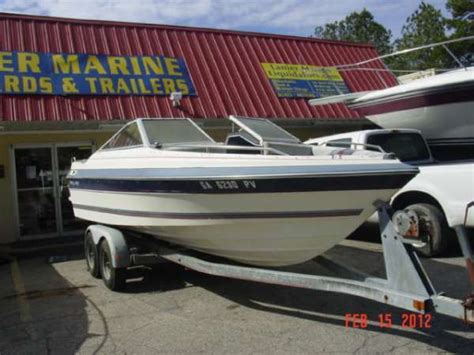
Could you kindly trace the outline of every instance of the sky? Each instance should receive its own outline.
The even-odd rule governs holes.
[[[10,12],[61,17],[112,20],[215,28],[306,36],[312,35],[315,26],[342,19],[351,12],[360,11],[365,7],[373,14],[376,20],[392,31],[393,39],[397,38],[407,18],[418,6],[422,0],[253,0],[88,0],[0,0],[0,12]],[[446,0],[424,0],[447,14],[445,7]]]

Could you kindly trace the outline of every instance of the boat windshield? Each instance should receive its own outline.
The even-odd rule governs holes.
[[[150,144],[157,145],[181,143],[214,143],[214,141],[196,125],[189,120],[185,119],[154,119],[152,120],[143,120],[143,125]]]
[[[253,136],[262,142],[266,141],[275,142],[283,142],[296,144],[300,143],[300,140],[275,124],[266,119],[231,116],[230,115],[229,119],[236,124]]]

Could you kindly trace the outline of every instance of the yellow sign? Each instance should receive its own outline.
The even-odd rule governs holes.
[[[327,67],[297,64],[275,63],[261,63],[263,69],[266,75],[270,80],[276,92],[279,97],[307,97],[314,98],[340,94],[349,92],[343,78],[335,67]]]
[[[269,79],[283,79],[306,80],[329,81],[343,81],[343,80],[336,67],[327,67],[295,64],[273,63],[261,63],[261,64]]]

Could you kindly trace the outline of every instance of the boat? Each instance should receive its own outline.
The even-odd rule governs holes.
[[[344,239],[374,213],[378,201],[386,201],[418,173],[418,169],[405,164],[382,152],[364,152],[347,149],[309,146],[268,120],[230,116],[233,124],[239,126],[239,131],[230,135],[226,143],[217,143],[190,119],[138,119],[127,124],[87,160],[73,162],[68,177],[71,200],[76,218],[112,227],[142,233],[169,243],[246,264],[261,266],[284,266],[304,262],[326,251]]]
[[[310,105],[323,105],[331,103],[344,103],[350,108],[379,126],[387,129],[406,128],[419,129],[431,145],[457,145],[474,144],[474,67],[468,66],[438,74],[433,76],[423,77],[405,83],[379,90],[362,92],[358,92],[310,100]],[[410,51],[447,44],[462,39],[457,39],[432,45],[415,48]],[[344,68],[356,68],[370,61],[365,61],[348,66],[345,64]],[[378,59],[409,52],[407,50],[376,58]]]

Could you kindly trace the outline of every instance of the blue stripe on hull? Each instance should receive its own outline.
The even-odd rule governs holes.
[[[393,175],[378,174],[380,175],[358,176],[312,177],[300,177],[265,179],[227,179],[217,180],[213,179],[191,180],[145,180],[83,179],[69,178],[69,185],[72,190],[76,189],[111,192],[142,193],[179,193],[202,194],[219,194],[297,192],[324,191],[376,190],[398,189],[405,185],[415,174]]]

